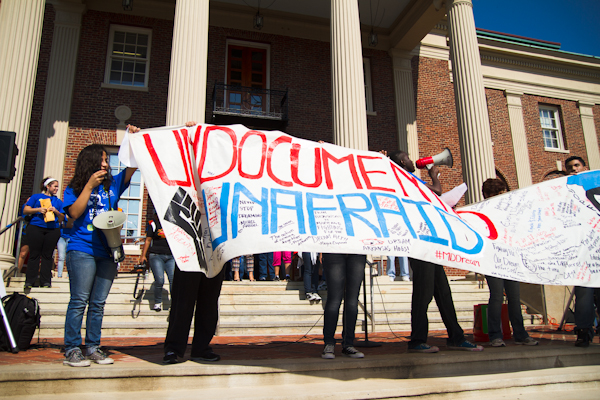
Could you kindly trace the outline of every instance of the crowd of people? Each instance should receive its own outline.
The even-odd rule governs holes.
[[[92,362],[111,365],[114,361],[100,349],[102,324],[105,303],[117,271],[117,265],[102,235],[91,223],[97,215],[115,209],[121,195],[127,188],[135,169],[127,168],[112,177],[105,147],[96,144],[85,147],[78,156],[74,175],[64,192],[63,201],[58,197],[59,182],[50,176],[40,183],[40,193],[32,195],[21,210],[28,223],[19,257],[19,266],[29,252],[24,289],[31,289],[39,277],[39,287],[52,287],[53,250],[58,249],[57,276],[62,276],[65,263],[69,275],[70,299],[66,314],[64,335],[65,355],[64,365],[75,367],[89,366]],[[154,311],[162,312],[164,276],[168,278],[171,301],[163,362],[167,364],[177,363],[185,356],[192,319],[195,327],[191,350],[191,360],[214,362],[221,358],[211,350],[210,343],[215,333],[218,317],[218,302],[223,280],[238,281],[303,281],[306,300],[317,303],[322,300],[319,291],[327,290],[327,300],[324,306],[323,359],[335,359],[336,332],[341,306],[343,301],[343,331],[341,336],[342,354],[352,358],[361,358],[365,355],[354,347],[359,292],[365,276],[366,256],[358,254],[318,253],[285,251],[241,256],[229,261],[217,276],[210,278],[201,273],[182,271],[177,267],[159,220],[156,215],[147,224],[146,238],[138,263],[147,263],[154,274]],[[412,281],[411,333],[408,352],[433,353],[440,351],[438,347],[428,345],[428,307],[434,297],[447,331],[447,349],[482,352],[483,347],[467,340],[457,318],[449,283],[443,266],[412,258],[398,257],[399,281]],[[500,315],[505,293],[508,301],[508,312],[516,344],[533,346],[538,344],[524,329],[520,303],[519,282],[486,276],[490,292],[487,324],[491,347],[504,347]],[[575,317],[577,337],[576,346],[588,347],[594,333],[594,288],[575,287]],[[509,190],[501,179],[487,179],[482,188],[485,199]],[[416,169],[407,152],[395,151],[388,155],[397,165],[411,173]],[[423,182],[434,193],[441,195],[442,191],[438,168],[434,165],[428,171],[430,183]],[[576,174],[587,169],[581,157],[570,157],[566,163],[567,174]],[[387,275],[391,281],[396,280],[396,257],[387,258]],[[87,309],[85,343],[82,347],[81,327]],[[140,131],[137,127],[129,126],[130,132]]]

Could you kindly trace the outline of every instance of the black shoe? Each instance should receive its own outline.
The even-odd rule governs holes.
[[[591,335],[588,328],[585,328],[581,329],[576,329],[577,337],[575,344],[576,347],[589,347],[590,342],[591,338]]]
[[[163,358],[163,363],[166,364],[176,364],[179,362],[177,356],[174,352],[167,352]]]
[[[195,361],[216,362],[220,360],[220,356],[211,351],[207,351],[209,352],[204,353],[200,356],[191,356],[191,361]]]
[[[33,284],[29,283],[25,283],[24,286],[24,290],[31,289],[33,288]]]
[[[280,276],[275,276],[273,279],[273,281],[279,282],[280,281],[281,281],[279,277]]]

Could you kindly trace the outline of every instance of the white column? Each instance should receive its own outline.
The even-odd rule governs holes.
[[[62,186],[66,148],[78,50],[81,26],[81,18],[85,7],[80,4],[61,2],[55,2],[54,7],[56,12],[53,37],[48,72],[42,116],[41,127],[34,183],[34,188],[45,176],[51,176],[57,179]]]
[[[481,188],[483,183],[486,179],[495,177],[495,171],[490,126],[482,75],[480,58],[471,0],[447,0],[447,16],[449,25],[450,47],[450,55],[454,80],[454,88],[463,171],[463,178],[469,189],[466,195],[467,204],[482,200]]]
[[[191,120],[201,123],[205,122],[208,41],[209,13],[209,0],[177,0],[175,10],[174,26],[167,109],[167,125],[179,125]]]
[[[0,7],[0,130],[13,131],[17,134],[16,141],[19,151],[16,161],[16,175],[9,184],[0,184],[0,202],[2,209],[0,220],[0,225],[5,226],[16,218],[22,183],[23,167],[27,144],[39,53],[45,6],[45,0],[2,0]],[[0,236],[0,269],[7,269],[14,264],[13,249],[15,233],[11,231]]]
[[[519,188],[521,188],[532,185],[532,179],[525,127],[521,99],[522,93],[506,92],[505,93],[507,101],[513,147]]]
[[[394,80],[395,98],[397,125],[399,144],[399,149],[407,152],[411,159],[415,160],[419,158],[419,149],[416,116],[416,109],[414,99],[414,93],[411,60],[412,55],[393,50],[389,53],[393,56]],[[416,174],[421,172],[417,169]]]
[[[353,149],[368,150],[368,140],[363,66],[360,25],[357,0],[331,0],[331,41],[332,75],[333,127],[335,144]]]
[[[600,153],[596,128],[594,123],[593,108],[593,104],[579,102],[580,115],[581,119],[586,147],[587,150],[588,166],[590,170],[595,170],[600,169]]]

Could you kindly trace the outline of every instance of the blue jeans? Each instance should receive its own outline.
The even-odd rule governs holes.
[[[574,311],[576,329],[588,329],[590,339],[593,338],[595,313],[594,306],[594,288],[574,286],[575,300],[575,313]]]
[[[148,261],[154,277],[154,298],[155,304],[162,304],[162,291],[164,283],[164,274],[166,273],[169,280],[169,286],[170,284],[169,292],[172,296],[172,285],[175,266],[175,261],[172,255],[150,253]]]
[[[396,277],[395,261],[396,257],[394,256],[387,256],[387,269],[386,274],[390,277]],[[408,257],[398,257],[399,261],[400,269],[400,276],[410,276],[409,270]]]
[[[497,339],[502,339],[503,335],[501,328],[501,311],[505,290],[508,303],[508,312],[509,318],[513,331],[515,341],[523,341],[529,336],[524,327],[521,308],[520,297],[520,282],[490,276],[486,276],[490,294],[488,306],[488,333],[490,341]]]
[[[268,273],[271,280],[273,280],[275,276],[274,268],[273,263],[273,252],[269,253],[265,253],[255,254],[255,260],[256,260],[255,264],[258,263],[259,269],[259,275],[258,280],[267,280],[267,267],[268,269]]]
[[[318,292],[317,288],[319,283],[318,264],[318,260],[313,265],[310,252],[303,252],[302,254],[303,264],[303,268],[304,270],[303,277],[305,294]]]
[[[87,355],[93,352],[100,346],[102,322],[105,303],[117,271],[117,265],[112,259],[97,257],[78,251],[68,251],[66,261],[70,287],[70,298],[65,321],[65,356],[81,345],[81,329],[84,311],[88,305],[86,321],[86,331],[85,344],[87,348]]]
[[[57,243],[58,260],[57,269],[57,276],[62,279],[63,268],[64,270],[64,264],[66,256],[66,252],[68,241],[68,240],[61,236]]]
[[[338,321],[339,313],[339,309],[342,301],[344,299],[342,344],[344,348],[353,346],[355,335],[355,329],[358,311],[358,299],[361,286],[364,276],[364,272],[366,261],[366,255],[344,254],[335,254],[323,253],[323,263],[324,267],[327,271],[327,300],[324,312],[324,322],[323,335],[325,344],[335,344],[334,336]]]

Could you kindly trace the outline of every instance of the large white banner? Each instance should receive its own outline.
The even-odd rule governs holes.
[[[535,260],[530,257],[529,243],[523,240],[502,241],[486,237],[499,231],[493,219],[484,208],[464,210],[473,226],[442,201],[417,178],[378,153],[353,150],[329,144],[321,144],[293,137],[279,131],[254,131],[240,125],[226,126],[198,125],[190,128],[172,127],[144,130],[130,136],[123,153],[132,153],[142,173],[179,267],[187,271],[202,271],[210,277],[217,275],[226,261],[240,255],[276,251],[306,251],[407,256],[486,274],[535,283],[598,285],[598,272],[591,263],[591,254],[600,248],[597,240],[587,246],[569,240],[570,246],[585,249],[578,252],[578,272],[572,273],[575,262],[558,266],[556,275],[534,272],[528,262],[545,258],[540,253]],[[556,249],[557,244],[550,244],[552,237],[545,229],[533,231],[536,241],[546,242],[549,248]],[[509,218],[508,223],[516,223],[521,218]],[[585,262],[587,274],[579,271]],[[585,214],[595,212],[585,207]],[[507,261],[497,262],[499,256]],[[589,231],[598,234],[591,226]],[[583,227],[585,221],[578,219]]]

